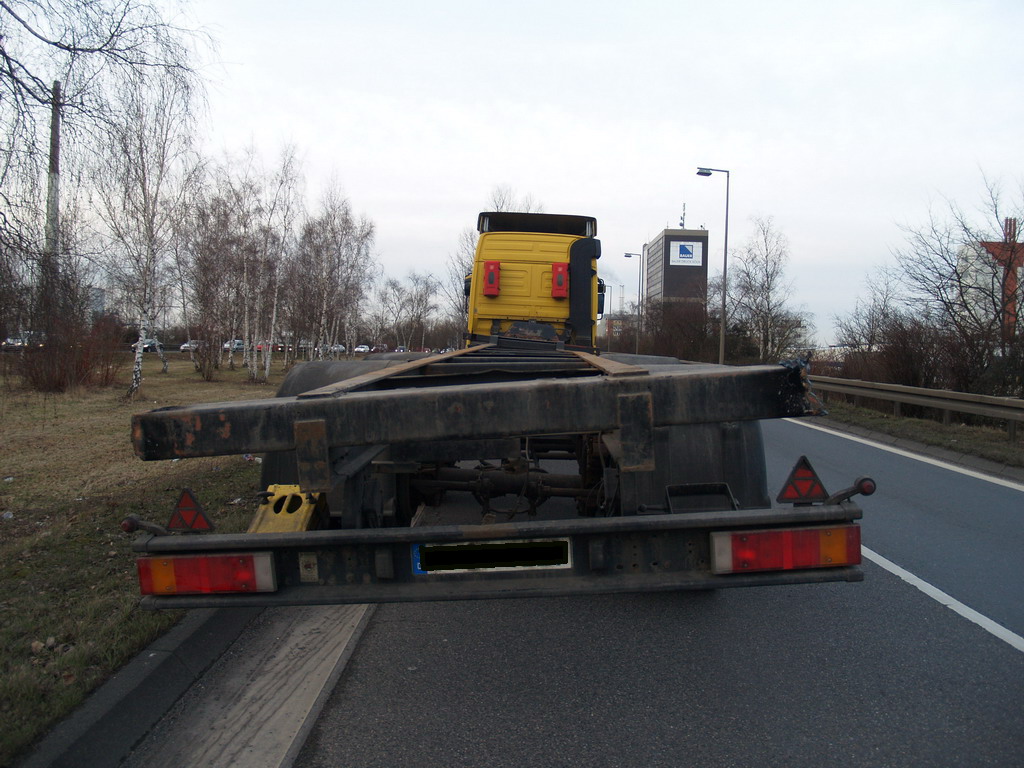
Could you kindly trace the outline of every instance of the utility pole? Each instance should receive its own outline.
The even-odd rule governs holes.
[[[46,342],[51,345],[54,341],[53,334],[56,319],[60,313],[57,303],[59,289],[58,284],[58,264],[60,223],[59,218],[59,173],[61,85],[59,81],[54,81],[51,94],[51,110],[50,143],[43,253],[40,260],[40,276],[37,306],[36,330],[46,334]]]
[[[60,113],[61,85],[59,81],[54,81],[52,88],[51,101],[50,150],[49,163],[45,233],[45,248],[48,256],[56,258],[59,248],[59,175],[60,153]]]

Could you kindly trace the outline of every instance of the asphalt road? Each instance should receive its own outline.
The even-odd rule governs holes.
[[[380,606],[295,763],[299,766],[794,766],[845,765],[896,766],[1024,766],[1024,654],[881,567],[865,563],[866,582],[689,593]],[[778,422],[765,426],[769,476],[781,484],[797,456],[807,453],[830,491],[850,484],[857,475],[870,474],[879,482],[879,493],[864,501],[864,545],[1016,633],[1023,634],[1024,492],[793,424]]]
[[[877,480],[879,493],[860,502],[866,513],[862,522],[862,544],[1018,634],[1024,636],[1024,486],[1011,487],[985,479],[968,470],[955,471],[832,433],[804,426],[805,422],[777,421],[763,423],[768,477],[785,477],[800,454],[807,454],[830,492],[850,485],[857,475],[866,474]]]

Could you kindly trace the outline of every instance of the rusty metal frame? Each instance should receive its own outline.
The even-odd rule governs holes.
[[[604,375],[449,386],[429,386],[377,391],[353,390],[357,383],[387,377],[385,370],[300,395],[255,401],[218,403],[162,409],[134,416],[132,429],[135,453],[145,460],[295,450],[296,422],[323,421],[325,438],[330,446],[386,444],[443,440],[476,440],[518,436],[611,432],[623,426],[618,417],[620,397],[642,395],[651,399],[652,426],[751,420],[805,415],[804,386],[797,371],[779,365],[713,369],[681,366],[679,371],[624,375]],[[409,364],[426,365],[422,359]]]

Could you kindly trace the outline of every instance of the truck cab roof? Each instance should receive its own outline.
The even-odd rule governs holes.
[[[478,229],[479,233],[492,232],[525,232],[569,235],[592,238],[596,236],[596,218],[588,216],[557,214],[506,212],[481,212],[478,216]]]

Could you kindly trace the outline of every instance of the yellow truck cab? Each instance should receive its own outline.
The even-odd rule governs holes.
[[[472,273],[467,279],[468,315],[467,345],[503,340],[503,346],[531,346],[535,344],[595,351],[597,316],[603,312],[604,284],[597,276],[596,263],[600,255],[600,243],[596,238],[596,218],[584,216],[534,213],[483,212],[478,215],[479,238]]]

